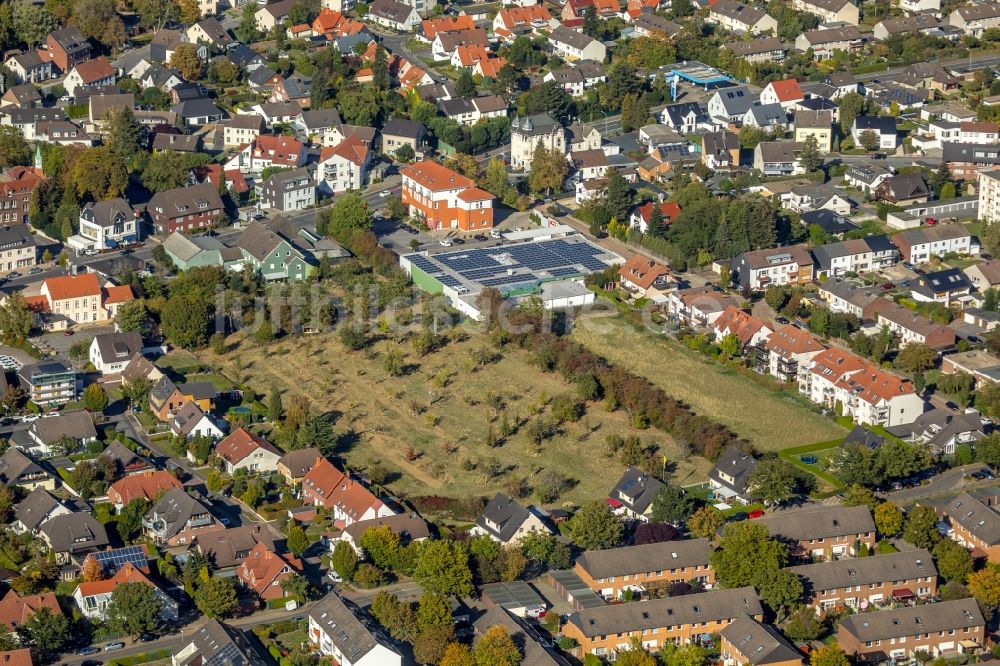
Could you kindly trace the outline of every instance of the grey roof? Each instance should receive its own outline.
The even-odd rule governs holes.
[[[889,116],[857,116],[854,121],[854,128],[859,132],[868,130],[873,131],[879,134],[892,135],[896,135],[896,118]]]
[[[967,276],[959,268],[950,268],[921,275],[913,286],[913,291],[931,295],[944,292],[951,293],[970,290],[972,286]]]
[[[27,530],[34,532],[50,514],[60,504],[53,495],[43,488],[39,487],[30,492],[23,500],[16,505],[14,513],[15,517]]]
[[[758,126],[767,126],[775,124],[783,124],[788,122],[788,118],[787,114],[780,104],[776,103],[760,104],[751,106],[748,111],[751,115]],[[793,142],[771,142],[788,144],[790,148],[794,147]]]
[[[275,71],[265,66],[261,66],[251,72],[248,77],[248,82],[252,84],[260,86],[265,84],[276,75]]]
[[[92,121],[102,120],[110,109],[115,108],[125,108],[134,109],[135,105],[134,93],[126,93],[124,94],[113,94],[92,96],[88,98],[89,104],[89,116]]]
[[[158,192],[151,198],[146,209],[152,211],[162,207],[164,216],[170,219],[187,216],[199,211],[203,212],[223,209],[224,207],[217,188],[209,183],[171,189]],[[205,204],[206,208],[201,208],[198,204]]]
[[[931,227],[924,227],[901,232],[893,236],[893,239],[897,239],[911,246],[929,243],[935,241],[948,240],[971,236],[969,231],[964,225],[956,224],[951,225],[939,225]]]
[[[650,507],[656,495],[664,486],[662,482],[631,465],[623,474],[609,493],[609,497],[621,502],[634,512],[642,515]]]
[[[875,164],[854,164],[849,166],[845,173],[845,175],[869,185],[875,182],[879,177],[889,175],[892,173],[888,168]]]
[[[551,32],[550,37],[550,41],[566,44],[576,49],[583,50],[597,41],[582,33],[561,25]]]
[[[751,6],[745,5],[734,0],[720,0],[711,6],[711,12],[718,14],[752,27],[768,15],[763,11]]]
[[[10,110],[6,112],[10,117],[11,124],[18,125],[66,119],[66,114],[62,109],[56,108],[28,107],[26,108],[19,108]]]
[[[630,574],[669,570],[677,568],[693,567],[700,565],[707,566],[712,548],[710,539],[689,539],[600,550],[587,550],[579,556],[576,563],[594,579],[598,579]]]
[[[40,531],[55,553],[74,553],[100,549],[109,545],[107,533],[103,525],[90,514],[80,512],[56,516],[47,521],[41,526]]]
[[[585,637],[590,637],[625,633],[668,626],[689,625],[733,619],[744,613],[755,616],[764,614],[759,599],[753,587],[743,587],[709,592],[586,609],[571,614],[567,621],[577,626]]]
[[[313,131],[338,127],[342,126],[342,121],[338,110],[333,107],[328,109],[319,109],[304,111],[301,114],[301,122],[308,131]]]
[[[756,459],[751,455],[746,453],[734,446],[729,445],[722,454],[709,474],[709,478],[731,489],[739,494],[746,493],[750,477],[757,464]],[[732,482],[722,479],[719,474],[721,471],[733,478]]]
[[[816,209],[818,210],[808,211],[801,214],[800,218],[803,224],[807,226],[814,224],[818,225],[825,232],[829,234],[841,234],[859,228],[850,219],[833,211],[826,209]]]
[[[498,538],[501,542],[506,543],[512,539],[521,525],[527,520],[530,514],[528,510],[503,493],[498,493],[487,505],[475,521],[476,525],[488,533]]]
[[[207,619],[202,626],[189,631],[190,641],[177,650],[172,658],[175,666],[186,666],[190,665],[205,666],[264,666],[270,662],[263,659],[241,631],[229,628],[215,619]]]
[[[830,129],[832,122],[832,113],[828,110],[813,111],[811,110],[800,109],[796,111],[794,119],[796,129],[808,128],[819,129]]]
[[[985,621],[977,603],[973,598],[957,600],[919,606],[896,608],[848,616],[841,620],[840,629],[848,632],[862,643],[878,640],[884,640],[923,633],[929,633],[984,626]]]
[[[182,101],[172,106],[170,110],[176,113],[183,118],[196,118],[204,116],[208,117],[213,116],[225,116],[225,113],[219,109],[211,99],[207,98],[196,98]]]
[[[742,614],[719,633],[723,637],[738,650],[742,659],[737,660],[740,664],[747,663],[753,665],[779,663],[802,660],[802,654],[772,626],[760,623],[747,614]]]
[[[402,513],[390,516],[370,519],[355,522],[343,529],[345,534],[349,534],[357,545],[362,536],[368,529],[386,526],[394,533],[400,536],[404,545],[410,541],[424,539],[430,536],[429,526],[425,521],[414,513]]]
[[[309,612],[312,622],[319,626],[343,655],[345,659],[351,663],[356,663],[378,645],[395,652],[395,650],[374,626],[367,616],[359,617],[360,611],[356,613],[336,592],[331,592],[317,602]]]
[[[43,469],[29,457],[14,447],[9,447],[0,458],[0,482],[8,486],[14,484],[23,477],[36,475],[46,473]]]
[[[789,47],[776,37],[766,37],[752,40],[726,44],[725,47],[737,56],[742,57],[777,51],[787,51]]]
[[[48,36],[60,45],[67,53],[72,54],[84,51],[90,48],[90,44],[82,35],[79,29],[74,26],[71,26],[53,31]]]
[[[234,41],[228,32],[216,18],[211,17],[200,20],[196,25],[200,26],[218,46],[225,46]]]
[[[161,496],[146,515],[146,519],[152,521],[162,521],[164,525],[163,530],[157,529],[169,537],[178,533],[193,516],[210,513],[207,507],[194,497],[181,488],[172,488]]]
[[[35,246],[36,242],[27,224],[22,223],[0,228],[0,250],[18,247],[28,247]]]
[[[917,15],[882,20],[880,23],[889,35],[901,33],[915,32],[938,27],[940,22],[932,14],[915,14]]]
[[[984,436],[986,431],[980,415],[976,412],[958,413],[948,409],[940,408],[935,408],[921,414],[912,423],[901,427],[904,436],[914,439],[926,440],[934,450],[941,450],[947,442],[959,435],[971,435],[971,440],[977,440]]]
[[[681,29],[681,25],[650,12],[643,12],[632,21],[634,27],[644,29],[651,32],[662,32],[670,36],[677,34]]]
[[[157,404],[163,404],[177,388],[176,384],[164,374],[153,386],[149,395],[151,401]]]
[[[206,415],[196,403],[192,401],[185,401],[183,404],[172,417],[172,425],[177,432],[182,435],[188,436]]]
[[[198,135],[187,135],[174,133],[156,132],[154,138],[152,145],[152,149],[157,151],[170,150],[182,152],[189,152],[196,153],[201,149],[202,137]]]
[[[705,154],[714,154],[727,153],[732,150],[738,150],[740,145],[738,137],[734,133],[725,130],[716,132],[709,132],[703,135],[703,144]]]
[[[87,221],[102,227],[114,226],[117,219],[124,217],[125,220],[133,219],[135,215],[133,208],[125,199],[119,197],[95,202],[89,202],[82,207],[81,214]]]
[[[855,586],[911,580],[929,576],[936,578],[937,571],[931,554],[924,548],[895,553],[861,558],[834,560],[800,566],[791,567],[787,570],[802,578],[808,595],[816,595],[824,591]]]
[[[106,363],[114,361],[121,362],[130,359],[133,355],[142,351],[143,345],[141,335],[137,332],[132,331],[128,332],[98,334],[94,339],[97,344],[101,359]]]
[[[414,10],[411,5],[406,4],[392,0],[376,0],[370,5],[369,14],[399,23],[404,23]]]
[[[322,455],[318,448],[308,448],[291,451],[285,454],[279,459],[277,464],[282,465],[288,469],[293,478],[301,478],[311,468],[318,458]]]
[[[511,124],[512,131],[520,135],[533,136],[544,136],[560,130],[561,126],[547,114],[533,114],[521,118],[515,117]]]
[[[534,666],[568,666],[569,662],[565,658],[546,648],[538,639],[539,634],[534,630],[527,628],[523,622],[502,608],[492,607],[473,621],[476,631],[474,642],[478,642],[490,627],[497,626],[504,627],[517,645],[523,656],[523,664]]]
[[[216,568],[226,568],[235,566],[242,562],[253,548],[259,543],[263,544],[271,551],[276,552],[276,538],[267,525],[256,525],[246,525],[200,534],[195,537],[195,548],[200,552],[208,556]]]
[[[115,440],[100,454],[119,463],[123,470],[126,468],[137,463],[141,463],[145,466],[151,466],[151,464],[144,458],[130,449],[119,440]]]
[[[858,425],[852,429],[841,443],[841,447],[856,445],[869,449],[875,449],[882,445],[885,441],[884,437],[874,433],[864,426]]]
[[[794,142],[784,141],[766,141],[758,144],[759,153],[764,162],[793,162],[795,159],[795,150],[796,146]],[[755,109],[762,107],[753,107]]]
[[[283,171],[272,174],[264,184],[266,189],[278,192],[285,192],[313,187],[316,185],[311,178],[309,169],[305,166],[300,168],[288,171]]]
[[[252,114],[235,114],[226,122],[226,126],[235,129],[243,129],[263,131],[265,127],[264,120],[259,115],[251,113]],[[303,117],[308,113],[312,112],[303,112]],[[335,114],[337,110],[333,110]]]
[[[421,123],[406,119],[396,118],[391,118],[383,125],[382,132],[383,135],[397,136],[413,139],[417,139],[426,131],[424,125]]]
[[[97,434],[91,413],[82,411],[66,412],[34,420],[29,428],[30,432],[40,441],[44,444],[51,444],[64,437],[79,440],[96,438]]]
[[[694,114],[697,118],[703,118],[705,113],[701,106],[695,102],[689,102],[687,103],[672,104],[665,107],[661,112],[664,119],[669,120],[671,125],[682,125],[684,117]]]
[[[33,84],[26,83],[12,86],[7,91],[6,95],[12,96],[18,105],[25,105],[42,99],[40,94]]]
[[[263,64],[265,61],[263,57],[242,43],[238,43],[226,53],[226,57],[235,64],[244,69],[253,62]]]
[[[234,245],[246,251],[259,262],[263,261],[270,254],[283,242],[291,244],[288,240],[260,222],[254,221],[235,239]],[[298,249],[291,249],[298,254]],[[282,172],[286,173],[296,173],[294,172]]]
[[[848,26],[808,31],[802,34],[811,46],[838,42],[864,39],[857,26],[849,25]]]
[[[942,508],[949,518],[960,525],[974,536],[980,539],[989,547],[1000,543],[1000,515],[990,507],[967,493],[963,493],[943,504]]]
[[[876,532],[876,528],[870,512],[866,506],[845,507],[837,506],[824,506],[817,508],[812,507],[771,512],[760,518],[756,522],[765,526],[774,537],[787,539],[795,542],[821,538],[827,538]]]
[[[726,112],[732,116],[745,114],[756,101],[754,97],[747,88],[743,86],[720,90],[716,93]]]

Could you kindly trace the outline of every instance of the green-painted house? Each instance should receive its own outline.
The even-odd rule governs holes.
[[[222,266],[227,269],[236,270],[240,269],[244,261],[243,253],[237,248],[227,246],[214,237],[204,236],[191,237],[179,232],[173,232],[163,243],[163,248],[178,269],[185,270],[197,267],[208,266]]]
[[[259,222],[253,222],[234,240],[234,246],[242,252],[244,262],[254,267],[268,281],[280,280],[295,281],[305,279],[312,269],[304,255],[285,238]]]

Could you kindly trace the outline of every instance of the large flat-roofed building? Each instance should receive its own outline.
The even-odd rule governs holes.
[[[478,319],[480,315],[476,299],[484,288],[495,288],[505,296],[519,296],[539,293],[541,284],[583,276],[625,263],[623,258],[590,242],[567,226],[563,233],[569,233],[565,237],[537,239],[532,241],[512,243],[504,246],[463,249],[431,254],[420,252],[401,255],[400,265],[418,287],[430,293],[443,293],[451,305],[466,315]],[[544,230],[555,234],[559,228]]]

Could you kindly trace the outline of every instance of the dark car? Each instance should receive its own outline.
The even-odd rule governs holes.
[[[914,267],[913,270],[917,275],[925,275],[926,271],[920,268],[919,268]]]
[[[473,236],[473,239],[477,241],[484,241],[488,240],[487,237],[481,234],[477,234]]]
[[[80,666],[103,666],[103,662],[99,660],[83,660]]]
[[[87,646],[81,648],[76,651],[76,654],[80,656],[86,656],[99,653],[100,649],[96,647],[92,646]]]
[[[775,318],[776,323],[780,324],[785,325],[789,324],[789,320],[785,317],[783,316],[779,316]]]
[[[450,239],[454,244],[459,245],[464,244],[465,241],[461,238],[456,237],[451,239]]]
[[[883,291],[889,291],[895,288],[895,286],[893,283],[889,282],[882,285],[881,285],[880,289]]]
[[[133,250],[127,248],[122,250],[118,253],[122,256],[126,256],[129,255],[133,253]]]
[[[872,159],[877,160],[883,160],[887,158],[886,154],[882,153],[875,153],[872,155]]]
[[[730,516],[728,520],[731,522],[737,522],[747,520],[749,516],[747,512],[740,511],[735,513]]]
[[[138,639],[139,642],[148,642],[156,640],[158,638],[154,634],[146,632],[140,635]]]

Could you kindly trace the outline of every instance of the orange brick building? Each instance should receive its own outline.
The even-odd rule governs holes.
[[[700,582],[711,585],[715,579],[715,574],[709,563],[711,545],[708,539],[691,539],[624,547],[604,550],[586,551],[578,557],[573,570],[590,589],[606,598],[618,599],[627,588],[640,593],[653,588],[665,587],[675,582]]]
[[[457,229],[463,231],[476,231],[493,228],[493,195],[477,187],[474,181],[433,161],[421,161],[402,169],[402,203],[407,206],[411,215],[422,219],[429,230]]]
[[[646,650],[657,650],[669,642],[683,644],[701,639],[706,634],[717,634],[737,619],[747,615],[759,621],[763,619],[763,610],[755,590],[750,586],[695,594],[585,609],[572,613],[563,627],[563,634],[577,641],[578,645],[573,651],[578,658],[590,653],[603,657],[614,657],[619,650],[629,649],[632,638],[638,639]]]

